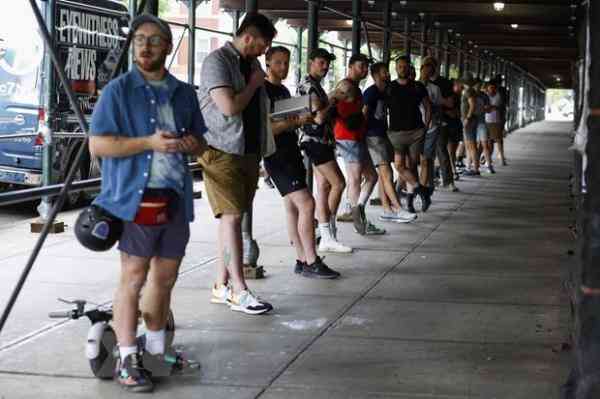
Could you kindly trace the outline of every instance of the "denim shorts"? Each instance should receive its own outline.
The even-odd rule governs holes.
[[[489,137],[487,127],[484,122],[480,122],[475,125],[473,129],[469,130],[465,129],[464,134],[465,140],[472,141],[487,141]]]
[[[336,140],[336,148],[339,156],[342,157],[345,162],[354,163],[359,163],[365,161],[367,158],[367,148],[365,142],[361,141],[345,140]]]
[[[139,225],[133,222],[124,221],[123,232],[118,245],[119,250],[130,255],[147,258],[156,257],[161,257],[175,259],[182,258],[185,254],[185,250],[189,241],[190,235],[189,223],[186,218],[185,211],[185,203],[183,199],[177,197],[172,203],[170,215],[170,219],[167,223],[155,226],[143,225]]]

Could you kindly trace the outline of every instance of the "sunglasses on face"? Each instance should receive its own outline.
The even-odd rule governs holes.
[[[134,35],[133,40],[134,44],[138,46],[142,46],[146,44],[147,43],[151,46],[156,47],[161,45],[165,40],[162,36],[158,35],[149,36],[148,38],[147,36],[140,34],[136,34],[138,35]]]

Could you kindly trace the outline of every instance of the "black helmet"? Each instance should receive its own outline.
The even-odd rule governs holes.
[[[91,205],[83,210],[78,217],[75,226],[75,234],[79,242],[85,247],[93,251],[106,251],[113,247],[120,237],[123,229],[123,224],[121,220],[113,216],[101,208],[95,205]]]

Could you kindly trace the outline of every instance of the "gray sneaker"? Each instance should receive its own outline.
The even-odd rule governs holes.
[[[450,183],[450,184],[439,187],[440,192],[441,191],[450,192],[458,192],[459,190],[455,185],[454,183]]]
[[[380,228],[374,225],[369,221],[367,221],[366,230],[366,235],[382,235],[386,234],[386,230],[382,228]]]
[[[362,205],[358,205],[354,207],[353,206],[352,211],[353,223],[355,231],[361,235],[366,235],[367,223],[364,212],[364,209]]]

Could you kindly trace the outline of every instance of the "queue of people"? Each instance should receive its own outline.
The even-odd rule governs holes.
[[[135,67],[105,87],[92,116],[90,152],[102,159],[102,190],[94,203],[125,222],[119,245],[121,256],[121,277],[114,301],[114,322],[119,352],[116,376],[118,383],[131,392],[149,392],[154,384],[142,361],[141,351],[159,355],[165,352],[165,331],[172,292],[190,235],[189,224],[194,218],[191,174],[187,165],[188,156],[196,157],[202,166],[208,201],[215,217],[219,220],[217,273],[209,301],[252,316],[267,313],[274,307],[251,292],[244,278],[242,215],[252,209],[261,161],[284,202],[289,240],[297,253],[292,272],[307,278],[336,279],[342,274],[330,268],[319,254],[330,252],[350,255],[353,251],[338,234],[337,217],[345,190],[349,219],[358,235],[383,235],[387,230],[368,219],[365,210],[376,185],[382,206],[378,223],[411,223],[417,219],[417,212],[427,212],[433,204],[438,159],[441,180],[438,188],[455,193],[460,176],[479,176],[482,153],[488,173],[495,173],[491,156],[493,140],[503,166],[506,162],[503,145],[505,102],[497,81],[488,83],[486,95],[472,76],[453,82],[440,76],[437,60],[425,57],[418,82],[411,74],[411,59],[403,56],[396,60],[396,78],[392,80],[388,65],[359,54],[350,57],[347,76],[328,94],[321,85],[335,56],[322,48],[310,52],[307,74],[302,80],[297,95],[309,95],[312,114],[277,119],[270,116],[274,102],[292,97],[283,83],[289,72],[290,52],[286,48],[270,46],[277,33],[272,21],[259,13],[248,13],[232,41],[209,54],[203,62],[199,90],[174,78],[165,67],[166,56],[174,50],[170,26],[155,16],[141,15],[132,22]],[[142,346],[136,339],[137,316],[140,307],[147,329]],[[311,163],[316,183],[314,193],[309,190],[304,157]],[[459,146],[463,136],[467,154],[466,168],[457,167],[463,159]],[[360,85],[370,73],[374,83],[363,92]],[[265,55],[266,71],[261,68],[258,58]],[[316,245],[315,218],[321,241]]]

